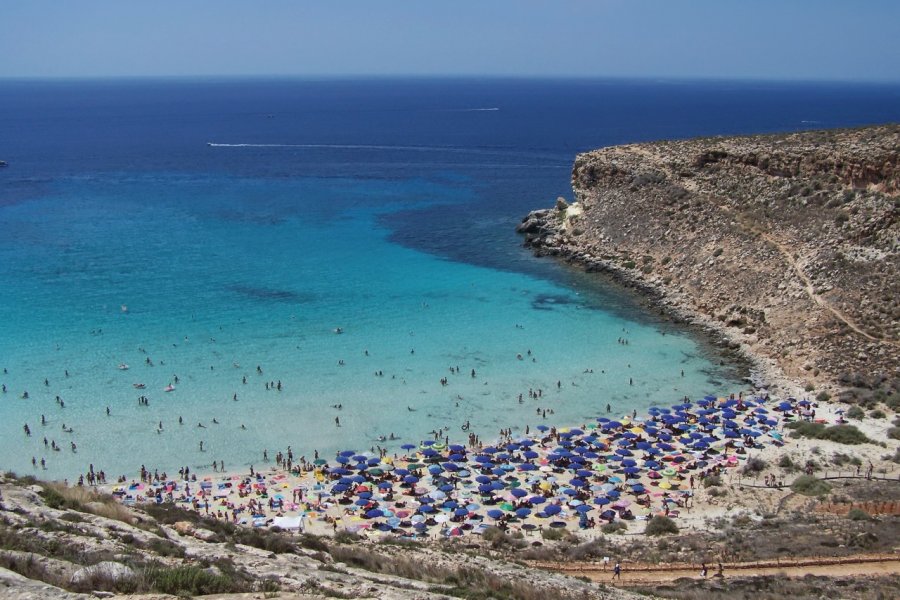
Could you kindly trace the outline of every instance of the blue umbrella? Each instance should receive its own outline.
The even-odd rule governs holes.
[[[417,447],[413,444],[403,444],[401,447],[402,449],[407,450],[415,449]]]
[[[468,510],[465,508],[460,507],[460,508],[455,509],[454,514],[456,517],[465,516],[468,514]]]
[[[383,516],[383,511],[379,509],[372,509],[365,513],[365,517],[369,519],[378,518]]]
[[[538,504],[542,504],[546,502],[546,498],[542,496],[533,496],[529,498],[529,502],[536,505]]]
[[[609,504],[611,501],[606,497],[598,497],[593,500],[594,504],[602,506],[605,505]]]
[[[339,456],[349,457],[352,456],[356,454],[356,450],[345,450],[341,452],[340,451]]]
[[[521,498],[527,495],[528,493],[527,491],[521,488],[513,488],[510,493],[517,498]]]
[[[551,505],[545,507],[543,511],[546,514],[551,516],[560,513],[562,509],[559,505],[555,505],[551,504]]]
[[[520,508],[515,511],[516,516],[523,519],[527,517],[531,514],[531,509],[527,508]]]
[[[498,509],[491,509],[487,511],[487,516],[493,519],[499,519],[503,517],[504,515],[503,511],[502,511]]]
[[[574,510],[577,512],[581,513],[585,513],[590,512],[591,508],[590,506],[585,504],[582,504],[577,506]]]

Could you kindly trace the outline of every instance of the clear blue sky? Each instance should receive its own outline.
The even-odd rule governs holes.
[[[436,0],[160,0],[143,2],[126,0],[1,0],[0,5],[0,77],[220,75],[449,75],[769,78],[900,81],[900,0]]]

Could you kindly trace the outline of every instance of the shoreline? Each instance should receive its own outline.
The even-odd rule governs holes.
[[[623,419],[614,430],[605,430],[602,421],[610,419],[597,419],[601,426],[593,429],[589,426],[568,438],[565,433],[573,429],[564,427],[550,429],[539,436],[523,437],[509,437],[491,446],[466,444],[457,446],[451,443],[429,457],[428,450],[444,444],[427,444],[409,450],[406,455],[376,459],[368,458],[370,467],[377,475],[370,476],[365,468],[359,472],[365,475],[365,493],[378,498],[373,509],[369,502],[336,502],[332,499],[344,492],[346,500],[354,498],[363,489],[357,486],[354,491],[343,491],[357,485],[340,483],[356,469],[351,469],[345,473],[340,468],[350,460],[342,460],[343,453],[328,461],[321,458],[317,467],[304,470],[298,475],[270,463],[263,471],[254,471],[255,477],[241,471],[231,472],[195,473],[196,480],[187,482],[176,480],[160,483],[162,492],[155,503],[171,502],[201,514],[210,514],[241,525],[270,527],[275,526],[323,535],[332,535],[340,531],[349,531],[353,533],[375,533],[378,528],[387,536],[412,536],[432,539],[451,538],[455,536],[468,537],[463,525],[463,518],[469,533],[482,533],[487,525],[506,523],[506,511],[503,520],[492,520],[478,500],[484,497],[478,495],[473,467],[471,474],[457,480],[451,488],[440,487],[447,490],[448,497],[471,503],[465,515],[460,514],[457,527],[452,516],[440,518],[455,507],[442,505],[436,510],[424,511],[433,501],[436,508],[442,497],[437,491],[443,476],[449,472],[433,466],[447,460],[454,447],[465,456],[463,461],[456,457],[457,466],[483,464],[483,456],[494,456],[494,447],[501,450],[514,444],[537,450],[536,458],[529,461],[543,466],[528,470],[544,476],[551,471],[561,477],[574,477],[582,472],[571,466],[561,471],[555,461],[546,462],[557,450],[551,448],[565,440],[592,439],[594,435],[608,436],[608,452],[629,435],[630,427],[647,428],[649,442],[651,425],[660,427],[666,412],[661,409],[645,417],[636,416],[634,420]],[[708,519],[715,518],[734,511],[734,506],[719,504],[703,484],[703,477],[711,473],[720,474],[727,486],[735,485],[752,478],[758,479],[762,474],[742,475],[738,472],[753,459],[759,459],[774,468],[776,455],[785,452],[808,454],[812,445],[809,441],[787,436],[784,425],[787,421],[777,417],[777,424],[761,426],[760,432],[770,427],[775,434],[764,438],[770,441],[741,453],[742,443],[731,447],[724,436],[720,441],[727,443],[721,447],[740,451],[736,454],[702,453],[696,449],[690,451],[685,444],[682,451],[688,462],[666,462],[657,467],[658,471],[647,471],[640,478],[641,491],[635,492],[610,476],[618,476],[619,469],[612,460],[613,454],[606,456],[610,460],[590,461],[603,466],[588,480],[600,487],[601,481],[615,483],[601,492],[592,485],[591,495],[598,493],[610,499],[603,504],[610,504],[617,498],[623,498],[623,505],[613,504],[617,515],[607,515],[611,522],[626,522],[628,533],[642,533],[634,530],[634,524],[655,515],[670,514],[677,519],[680,529],[704,531]],[[599,524],[580,528],[576,510],[582,502],[570,500],[580,496],[571,495],[568,502],[565,496],[556,492],[550,493],[549,488],[544,492],[550,505],[560,506],[562,519],[551,527],[559,527],[586,539],[592,539],[601,533]],[[736,414],[751,417],[769,413],[750,414],[749,408],[755,406],[771,408],[780,402],[772,398],[767,402],[755,396],[733,396],[731,400],[722,397],[712,401],[710,397],[691,406],[706,407],[727,411],[729,406],[739,406]],[[509,527],[526,535],[538,535],[555,520],[549,514],[542,517],[538,507],[543,505],[544,499],[538,504],[528,504],[529,512],[521,514],[521,519],[512,518]],[[800,420],[801,412],[808,413],[807,408],[812,407],[812,418],[828,424],[846,422],[834,403],[823,407],[795,401],[791,410],[791,420]],[[153,502],[154,494],[141,498],[143,489],[154,489],[151,484],[133,482],[129,484],[106,484],[97,488],[123,499],[131,494],[131,503]],[[746,492],[747,496],[738,505],[741,510],[748,508],[747,501],[751,496],[756,500],[759,495],[772,496],[791,489],[782,481],[768,486],[769,476],[767,472],[765,486],[758,482],[760,490]],[[381,514],[367,514],[368,510],[386,510],[385,515],[389,514],[388,503],[394,500],[394,490],[402,500],[398,508],[391,506],[390,511],[394,511],[398,520],[388,527],[380,520]],[[515,497],[509,495],[522,482],[513,486],[500,486],[504,501],[514,503],[503,510],[514,512],[519,505],[515,503]],[[415,481],[409,485],[417,489],[411,495],[401,491],[403,476],[403,468],[415,474]],[[640,495],[646,493],[647,507],[636,510],[635,515],[627,516],[623,511],[636,506],[631,500],[624,501],[625,496],[640,501]],[[244,514],[251,502],[268,502],[268,507],[251,518]],[[597,501],[590,502],[586,495],[583,504],[588,505],[592,520],[597,517],[605,506]],[[696,465],[705,465],[708,459],[711,470],[695,482],[695,476],[701,472]],[[535,480],[528,484],[532,491],[528,494],[541,493],[543,483],[538,486]],[[196,490],[204,489],[201,504],[189,504],[197,497]],[[404,519],[405,527],[416,526],[415,532],[403,531],[399,519]],[[518,468],[507,471],[516,474],[518,479],[528,475]],[[419,490],[419,478],[423,481],[430,476],[434,479]],[[281,508],[271,506],[271,501],[280,497],[282,502]],[[666,463],[679,467],[664,472],[662,468]],[[645,461],[653,456],[645,455],[641,460],[646,466],[654,463]],[[867,460],[878,459],[871,451],[867,451]],[[667,460],[680,461],[677,451]],[[420,517],[418,521],[406,522],[410,515]],[[236,498],[234,486],[244,486]],[[426,502],[424,498],[433,494],[437,495],[436,499]],[[644,431],[640,434],[626,439],[642,438]],[[401,475],[390,475],[396,468]],[[426,523],[427,527],[418,528],[418,523]],[[720,432],[713,436],[720,436],[724,430],[711,430]],[[409,469],[411,465],[419,464],[417,469]],[[435,522],[429,515],[439,515]],[[691,408],[689,415],[700,408]],[[380,493],[385,489],[389,490],[387,495]],[[489,472],[482,470],[482,477]],[[509,454],[515,454],[516,450],[510,450]],[[866,430],[871,432],[871,427],[867,425]],[[596,433],[586,434],[589,429]],[[385,472],[377,474],[382,467]],[[301,489],[300,498],[295,497]],[[744,397],[739,401],[734,399]]]

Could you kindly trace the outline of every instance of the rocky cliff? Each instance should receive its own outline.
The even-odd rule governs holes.
[[[770,379],[782,374],[807,389],[830,389],[858,399],[896,402],[900,343],[900,283],[898,276],[898,210],[900,199],[900,126],[891,125],[850,130],[814,131],[783,135],[697,139],[610,147],[577,156],[572,175],[574,204],[559,200],[554,208],[530,213],[518,228],[537,254],[558,256],[647,290],[673,312],[716,329],[754,358]]]

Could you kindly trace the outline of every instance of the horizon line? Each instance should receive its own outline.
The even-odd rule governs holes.
[[[385,80],[455,80],[534,81],[623,81],[650,83],[724,82],[737,83],[821,84],[900,85],[900,79],[869,79],[776,77],[740,76],[689,76],[685,75],[669,76],[638,75],[506,74],[396,74],[169,74],[150,74],[128,75],[124,74],[94,75],[0,75],[0,81],[149,81],[153,80],[206,81],[216,80],[220,81],[253,79],[259,80],[336,81]]]

